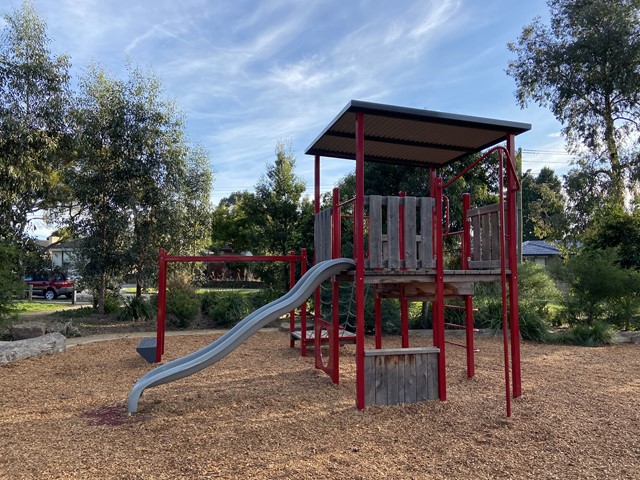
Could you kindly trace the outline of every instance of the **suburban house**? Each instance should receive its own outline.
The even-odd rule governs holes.
[[[555,262],[559,261],[561,253],[555,245],[542,240],[530,240],[522,242],[522,257],[524,261],[531,261],[541,266],[546,267]]]
[[[57,267],[74,268],[77,254],[77,240],[73,240],[59,243],[60,237],[51,235],[44,241],[40,242],[46,249],[49,253],[53,267]]]

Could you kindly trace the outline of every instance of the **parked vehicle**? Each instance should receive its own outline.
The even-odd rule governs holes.
[[[54,271],[43,271],[24,278],[25,284],[33,286],[33,293],[43,295],[47,300],[51,300],[55,299],[59,296],[65,296],[70,299],[73,294],[74,287],[78,293],[82,289],[76,285],[76,281],[67,277],[64,272]]]

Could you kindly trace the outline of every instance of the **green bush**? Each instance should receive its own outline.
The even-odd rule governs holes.
[[[149,320],[155,316],[156,310],[151,302],[141,297],[132,297],[125,300],[125,303],[118,316],[119,320],[128,322],[142,320]]]
[[[570,286],[570,290],[564,301],[564,313],[566,322],[571,326],[582,323],[590,325],[596,322],[607,322],[619,328],[632,329],[637,323],[637,315],[640,311],[640,273],[634,270],[619,267],[617,249],[596,250],[584,250],[568,260],[566,266],[559,270],[560,277]]]
[[[202,295],[202,311],[213,324],[220,326],[231,326],[236,324],[256,309],[256,300],[252,301],[252,297],[259,297],[259,294],[249,294],[241,290],[231,291],[215,291],[207,292]]]
[[[602,322],[597,321],[589,325],[585,324],[575,324],[567,330],[560,332],[550,336],[549,340],[554,343],[578,345],[583,346],[599,346],[611,343],[612,337],[610,326]]]
[[[167,280],[166,315],[167,325],[177,328],[186,328],[190,327],[199,314],[201,306],[199,298],[194,287],[185,273],[177,273]]]

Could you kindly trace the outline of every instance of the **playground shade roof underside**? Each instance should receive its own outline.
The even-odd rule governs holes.
[[[529,124],[388,105],[352,100],[345,107],[306,150],[307,154],[335,158],[356,159],[355,126],[356,113],[360,112],[364,114],[365,149],[365,161],[437,168],[505,141],[508,134],[518,135],[531,129]]]

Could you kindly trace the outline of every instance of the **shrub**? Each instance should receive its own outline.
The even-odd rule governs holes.
[[[584,346],[599,346],[611,343],[612,337],[610,326],[602,322],[596,321],[590,325],[584,324],[578,324],[574,325],[568,330],[550,336],[550,340],[554,343],[569,344]]]
[[[122,321],[129,321],[148,320],[154,317],[156,310],[151,302],[141,297],[132,297],[125,300],[125,304],[119,313],[118,319]]]
[[[197,317],[200,310],[200,300],[193,285],[191,283],[186,273],[176,273],[169,278],[167,282],[166,317],[168,325],[178,328],[187,328],[191,326],[193,322]]]
[[[213,291],[205,293],[202,297],[202,311],[215,325],[224,326],[232,326],[239,322],[257,308],[251,298],[260,296],[256,294],[248,294],[239,289],[235,291]]]
[[[15,310],[13,300],[13,295],[20,295],[24,290],[24,283],[16,281],[17,277],[16,268],[18,264],[18,254],[16,248],[6,245],[0,245],[0,326],[15,317]]]

